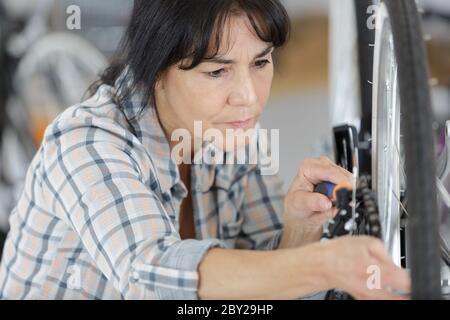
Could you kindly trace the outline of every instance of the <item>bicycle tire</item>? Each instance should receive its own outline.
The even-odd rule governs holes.
[[[406,177],[406,189],[408,193],[407,249],[407,257],[408,265],[411,271],[412,289],[411,295],[412,299],[441,299],[440,266],[439,215],[437,208],[435,155],[432,125],[432,114],[429,81],[428,61],[425,45],[423,40],[420,16],[415,1],[407,0],[383,0],[380,5],[385,5],[392,30],[394,51],[397,63],[397,74],[399,90],[401,117],[401,131],[403,135],[404,145]]]

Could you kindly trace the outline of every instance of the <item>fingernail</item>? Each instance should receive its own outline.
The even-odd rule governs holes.
[[[330,201],[329,200],[321,199],[320,202],[320,207],[324,210],[326,210],[331,209],[331,205],[332,206]]]

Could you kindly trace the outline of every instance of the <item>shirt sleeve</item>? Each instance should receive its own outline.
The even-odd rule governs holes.
[[[47,143],[51,145],[47,153],[48,160],[53,159],[55,164],[50,172],[49,181],[67,180],[58,195],[58,200],[63,209],[66,221],[80,238],[84,247],[106,278],[111,281],[125,299],[198,299],[198,285],[199,281],[198,266],[208,250],[213,247],[227,247],[218,239],[198,240],[181,240],[178,232],[161,202],[145,181],[140,163],[144,150],[140,150],[139,141],[130,137],[126,131],[111,123],[107,126],[103,123],[101,129],[89,120],[86,126],[72,128],[56,124]]]
[[[273,250],[278,248],[281,238],[283,230],[283,225],[282,218],[284,202],[283,182],[277,174],[269,175],[262,175],[260,169],[257,167],[248,173],[247,182],[244,191],[244,199],[239,213],[243,215],[244,219],[240,235],[236,245],[240,248],[260,250]]]

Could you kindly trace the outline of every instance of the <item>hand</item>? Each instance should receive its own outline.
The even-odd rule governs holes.
[[[314,158],[304,160],[300,166],[299,171],[285,197],[284,204],[285,210],[284,215],[284,219],[286,226],[292,225],[313,230],[321,228],[324,223],[335,215],[337,211],[332,205],[331,201],[324,195],[313,192],[315,186],[321,182],[328,181],[336,184],[345,183],[353,185],[353,177],[351,173],[334,163],[326,157]]]
[[[392,289],[404,292],[410,292],[410,277],[406,271],[396,266],[387,252],[380,240],[366,236],[345,236],[321,243],[323,246],[324,262],[326,278],[330,287],[341,289],[348,293],[356,299],[408,299],[406,297],[393,292]],[[376,278],[370,279],[370,277],[377,277],[379,274],[379,288],[373,288],[372,286],[377,284]]]

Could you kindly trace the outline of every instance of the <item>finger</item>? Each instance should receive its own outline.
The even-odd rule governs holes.
[[[311,182],[306,178],[304,174],[305,168],[307,168],[316,165],[314,164],[322,163],[325,161],[314,158],[308,158],[304,160],[303,160],[299,167],[298,172],[291,185],[291,189],[296,190],[303,190],[312,192],[314,189],[315,184]]]
[[[298,172],[297,176],[295,176],[293,181],[290,186],[289,191],[301,190],[311,192],[315,191],[314,190],[315,185],[313,184],[309,181],[303,176],[302,167]]]
[[[317,158],[318,161],[323,163],[325,164],[329,164],[333,165],[338,166],[336,163],[326,156],[321,156]]]
[[[303,174],[306,180],[315,185],[326,180],[335,184],[339,184],[344,183],[353,184],[353,177],[351,173],[340,167],[332,164],[325,164],[321,162],[311,162],[310,165],[306,166],[303,171]]]
[[[392,258],[386,249],[383,242],[379,239],[369,237],[368,241],[370,241],[369,244],[369,251],[370,255],[388,265],[395,266],[394,262],[393,262]]]
[[[408,300],[408,297],[407,297],[400,295],[381,289],[366,289],[365,291],[360,293],[360,295],[361,299],[372,300]]]
[[[315,193],[301,190],[299,190],[292,193],[292,201],[295,209],[301,211],[305,211],[314,212],[312,211],[321,212],[326,211],[332,209],[332,204],[330,200],[326,196],[319,193]]]
[[[403,300],[408,299],[408,297],[386,290],[382,287],[371,287],[368,285],[366,277],[363,274],[363,277],[356,280],[357,279],[352,280],[348,278],[348,291],[355,299],[362,300]]]
[[[309,220],[311,222],[315,224],[313,225],[322,225],[326,222],[334,217],[335,213],[334,214],[334,209],[331,209],[326,211],[320,212],[313,212],[310,217]]]
[[[407,271],[398,267],[388,267],[390,268],[385,268],[381,278],[382,282],[383,288],[387,290],[390,290],[395,293],[399,293],[401,292],[407,294],[411,293],[411,280],[409,275]]]
[[[338,211],[339,210],[335,207],[331,209],[331,218],[334,218],[336,215]]]
[[[369,251],[372,256],[379,261],[380,269],[382,273],[381,276],[381,280],[383,284],[383,287],[387,287],[405,292],[410,292],[411,286],[411,282],[410,277],[407,271],[397,266],[394,262],[381,241],[377,239],[369,245]]]
[[[313,215],[318,218],[323,217],[324,220],[325,218],[325,221],[331,219],[335,217],[338,211],[336,208],[331,208],[331,209],[324,211],[319,211],[313,212]]]
[[[329,181],[333,183],[338,184],[344,183],[353,184],[354,179],[351,173],[344,169],[332,163],[326,163],[322,160],[312,159],[306,159],[302,164],[299,170],[298,174],[295,178],[291,186],[292,189],[297,190],[313,191],[315,185],[321,182],[325,181]]]
[[[327,157],[326,156],[322,156],[317,159],[324,164],[328,164],[333,166],[339,169],[345,173],[346,174],[348,174],[352,175],[351,172],[350,172],[337,164],[333,161]]]
[[[373,299],[380,300],[378,299],[389,300],[405,300],[409,299],[409,295],[402,294],[405,292],[410,292],[397,289],[392,290],[393,288],[384,284],[383,280],[385,273],[381,272],[379,275],[379,282],[374,282],[368,278],[369,274],[360,279],[360,285],[357,285],[358,299]],[[376,265],[376,262],[372,262],[372,265]]]

